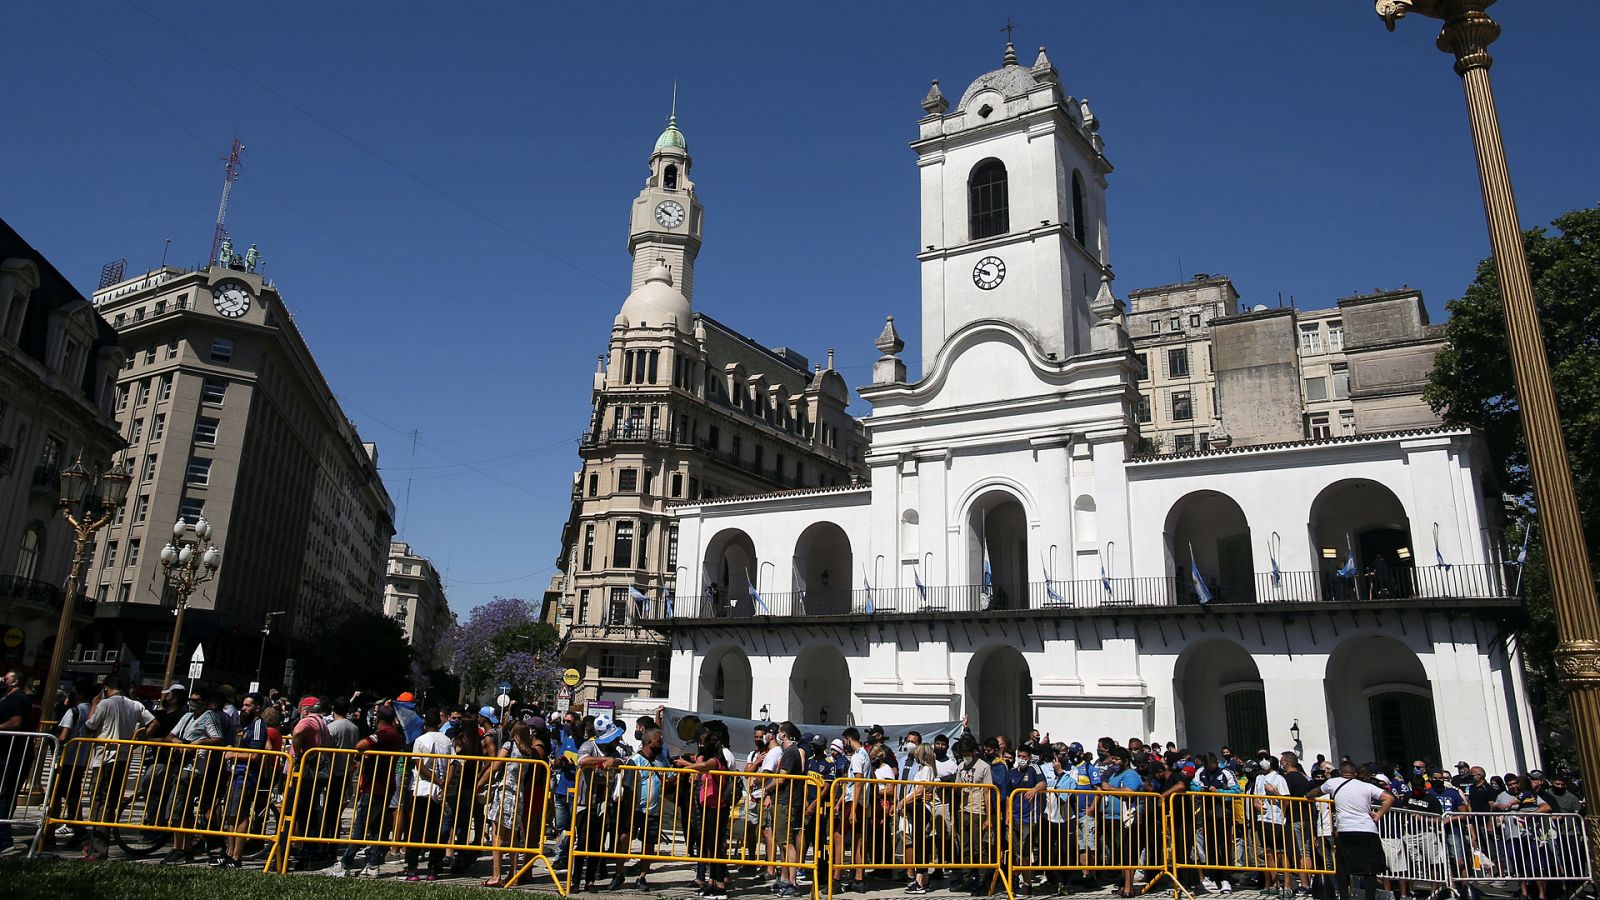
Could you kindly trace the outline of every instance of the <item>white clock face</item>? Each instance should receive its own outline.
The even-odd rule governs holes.
[[[231,318],[237,318],[247,314],[251,304],[251,297],[245,285],[237,281],[224,281],[212,287],[214,308],[222,315]]]
[[[991,290],[999,286],[1004,279],[1006,270],[1003,261],[997,257],[989,256],[983,258],[978,262],[973,271],[973,278],[976,285],[983,290]]]
[[[674,228],[682,224],[685,218],[685,210],[677,201],[668,200],[660,203],[655,210],[655,219],[661,225],[667,228]]]

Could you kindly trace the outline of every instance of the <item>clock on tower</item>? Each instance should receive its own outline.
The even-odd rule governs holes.
[[[688,298],[692,299],[694,263],[700,247],[703,212],[689,177],[692,160],[687,149],[687,143],[674,113],[657,140],[649,160],[650,174],[643,189],[634,201],[629,234],[629,250],[634,259],[631,289],[636,289],[644,284],[650,271],[663,262],[674,274],[675,286]]]

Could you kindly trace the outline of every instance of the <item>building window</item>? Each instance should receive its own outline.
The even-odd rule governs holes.
[[[1307,431],[1309,439],[1318,440],[1324,440],[1332,437],[1329,413],[1316,413],[1307,416]]]
[[[1135,354],[1137,380],[1144,381],[1149,379],[1149,375],[1148,354],[1144,353]]]
[[[671,476],[671,496],[677,498],[682,496],[683,482],[683,475],[679,472],[674,472]]]
[[[1195,445],[1194,434],[1178,434],[1174,436],[1174,451],[1179,453],[1186,452],[1193,452]]]
[[[191,458],[188,463],[186,479],[187,484],[203,486],[209,484],[209,476],[212,460],[207,458]]]
[[[1356,433],[1354,410],[1342,410],[1340,413],[1340,422],[1342,435],[1352,435]]]
[[[143,418],[135,418],[132,423],[129,439],[130,444],[137,445],[142,440],[144,422]]]
[[[1187,421],[1192,420],[1193,416],[1191,395],[1189,391],[1173,392],[1171,397],[1172,411],[1172,418],[1176,421]]]
[[[595,539],[595,526],[593,523],[586,525],[582,561],[582,570],[587,571],[592,570]]]
[[[1137,406],[1137,421],[1141,423],[1148,423],[1152,421],[1152,413],[1150,399],[1149,395],[1141,394],[1138,399]]]
[[[735,461],[742,460],[742,439],[740,434],[734,434],[731,438],[731,450]]]
[[[631,568],[633,560],[634,523],[630,520],[621,520],[616,523],[612,557],[612,568]]]
[[[150,394],[150,385],[148,381],[142,380],[137,384],[137,398],[135,402],[135,407],[141,407],[148,402]]]
[[[1342,320],[1330,320],[1327,324],[1327,341],[1328,349],[1332,352],[1341,352],[1343,349],[1343,331]]]
[[[194,429],[194,442],[202,445],[216,445],[219,421],[215,419],[202,417],[197,419]]]
[[[166,418],[166,414],[162,413],[154,415],[151,436],[151,441],[161,440],[164,434]]]
[[[231,362],[234,349],[234,343],[231,339],[217,338],[212,341],[210,356],[211,361],[221,363]]]
[[[1150,318],[1148,321],[1148,331],[1152,334],[1160,333],[1161,329],[1161,320],[1158,318]]]
[[[1327,386],[1327,379],[1322,376],[1306,378],[1306,401],[1323,401],[1328,399]]]
[[[20,550],[17,557],[16,575],[21,579],[30,580],[36,575],[44,541],[44,527],[36,524],[28,528],[24,531]]]
[[[1345,399],[1349,397],[1349,379],[1348,364],[1342,363],[1335,363],[1332,367],[1332,396],[1337,399]]]
[[[173,386],[173,376],[170,374],[163,374],[160,380],[160,390],[158,398],[158,402],[165,402],[170,400],[172,396]]]
[[[138,537],[129,540],[128,545],[128,551],[124,565],[127,567],[133,567],[137,566],[139,560],[141,541]]]
[[[180,501],[179,517],[187,522],[195,522],[204,514],[205,499],[199,498],[185,497]]]
[[[668,526],[668,537],[666,565],[669,572],[675,572],[678,554],[678,524],[674,522]]]
[[[1307,355],[1321,354],[1322,350],[1322,343],[1318,324],[1314,323],[1301,324],[1299,337],[1301,353]]]
[[[598,473],[590,473],[588,477],[588,483],[587,496],[592,498],[598,496]]]
[[[969,240],[976,240],[1009,232],[1007,172],[1004,166],[999,160],[989,159],[980,163],[974,168],[969,183]]]
[[[145,457],[145,462],[141,478],[142,481],[148,481],[153,479],[156,473],[157,454],[151,454]]]
[[[623,493],[635,493],[638,489],[638,470],[630,468],[626,468],[618,470],[617,487],[618,492]]]
[[[1172,316],[1169,320],[1169,326],[1170,330],[1176,332],[1181,330],[1181,320],[1179,316]]]
[[[602,653],[599,673],[601,678],[624,679],[639,678],[641,664],[639,656],[635,651],[611,649],[607,648]]]
[[[117,387],[117,403],[116,408],[119,413],[126,409],[128,403],[129,395],[128,387],[125,385]]]
[[[619,626],[627,624],[629,599],[627,587],[611,587],[609,593],[608,606],[605,620],[605,624]]]
[[[201,395],[202,402],[220,404],[224,402],[227,383],[219,379],[208,378],[204,380]]]
[[[155,360],[155,345],[152,343],[147,346],[144,357],[144,362],[147,364],[152,364]],[[142,316],[136,316],[135,320],[142,318]]]
[[[1187,348],[1175,348],[1167,350],[1168,372],[1169,376],[1187,376],[1189,372],[1189,362]]]
[[[107,550],[102,564],[104,568],[110,568],[114,567],[118,552],[119,546],[118,541],[114,540],[107,541]]]
[[[1189,326],[1192,328],[1198,328],[1201,324],[1201,316],[1196,312],[1195,314],[1190,314],[1189,319]]]
[[[584,589],[579,591],[578,606],[576,613],[576,617],[579,624],[586,624],[589,619],[589,614],[588,610],[590,590]]]
[[[177,357],[179,348],[179,343],[178,339],[174,338],[168,342],[166,350],[166,359],[170,360]]]
[[[122,603],[128,603],[131,599],[131,593],[132,587],[131,583],[124,583],[118,588],[117,602]]]
[[[148,518],[150,499],[148,493],[140,496],[136,499],[133,515],[133,523],[136,525],[145,523]]]
[[[1084,210],[1085,206],[1083,181],[1078,171],[1074,170],[1071,183],[1072,198],[1073,231],[1074,237],[1081,246],[1086,246],[1086,227]]]

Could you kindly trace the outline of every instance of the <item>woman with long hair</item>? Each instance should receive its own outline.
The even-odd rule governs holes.
[[[694,801],[702,811],[694,839],[702,854],[720,856],[726,846],[729,815],[732,803],[734,782],[731,776],[717,774],[729,770],[723,755],[723,745],[717,733],[710,728],[700,731],[698,746],[693,758],[679,757],[678,766],[697,773],[693,784]],[[727,864],[713,861],[708,867],[708,882],[704,900],[728,900],[728,881]]]

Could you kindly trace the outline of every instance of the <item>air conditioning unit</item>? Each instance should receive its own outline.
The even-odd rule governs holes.
[[[99,662],[100,650],[87,650],[82,653],[80,661],[84,663],[95,663]]]

